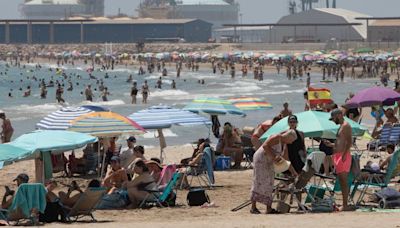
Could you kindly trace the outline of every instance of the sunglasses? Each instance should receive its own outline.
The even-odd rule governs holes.
[[[289,124],[297,124],[299,122],[295,121],[289,121]]]

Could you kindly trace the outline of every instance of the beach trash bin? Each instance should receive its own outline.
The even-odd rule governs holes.
[[[230,169],[231,165],[231,158],[228,156],[219,156],[218,158],[217,156],[216,163],[216,170],[220,171],[225,170],[226,170]]]

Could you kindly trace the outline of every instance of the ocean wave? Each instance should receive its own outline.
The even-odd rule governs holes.
[[[256,94],[265,95],[277,95],[281,94],[296,93],[304,93],[305,90],[301,89],[296,89],[298,90],[291,90],[275,91],[267,91],[258,93]]]
[[[189,93],[185,91],[179,90],[157,90],[155,91],[150,93],[150,98],[153,97],[158,97],[169,98],[173,97],[174,98],[178,96],[178,97],[182,96],[186,96],[190,94]]]
[[[142,137],[146,139],[157,138],[158,134],[157,131],[147,131]],[[169,129],[163,129],[164,138],[165,137],[178,137],[178,135],[173,132]]]
[[[46,113],[46,114],[50,112],[55,111],[61,108],[62,106],[58,104],[54,103],[45,103],[47,104],[37,105],[29,105],[25,104],[12,107],[5,108],[6,111],[10,112],[37,113]]]
[[[106,106],[116,106],[123,105],[127,104],[122,100],[118,99],[114,100],[106,101],[94,101],[96,102],[84,101],[79,104],[81,105],[89,105]]]
[[[288,88],[291,86],[287,85],[272,85],[269,87],[274,88]]]

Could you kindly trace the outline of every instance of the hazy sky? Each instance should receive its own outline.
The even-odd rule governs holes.
[[[237,0],[240,4],[244,23],[253,23],[257,22],[272,23],[276,22],[281,17],[289,13],[287,8],[288,0]],[[373,16],[400,16],[400,0],[337,0],[338,7],[353,10]],[[106,0],[106,14],[115,14],[118,12],[118,8],[121,8],[121,12],[131,15],[136,14],[135,9],[140,1],[141,0]],[[0,8],[0,18],[19,18],[20,14],[18,10],[18,5],[24,1],[22,0],[0,0],[1,7]]]

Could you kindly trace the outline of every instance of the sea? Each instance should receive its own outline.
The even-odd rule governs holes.
[[[239,128],[246,126],[255,127],[260,123],[273,117],[281,111],[283,103],[288,102],[290,108],[294,113],[303,111],[305,103],[303,94],[306,90],[306,79],[299,78],[289,81],[284,73],[265,73],[263,81],[254,80],[252,73],[243,79],[239,71],[233,80],[227,71],[224,75],[212,73],[211,65],[202,67],[196,72],[184,68],[179,79],[176,75],[175,64],[167,64],[168,76],[162,78],[162,89],[155,89],[156,81],[161,77],[161,72],[143,75],[138,75],[138,66],[118,66],[113,70],[96,70],[92,73],[98,80],[102,79],[110,94],[108,102],[103,102],[100,96],[96,79],[90,79],[86,66],[79,66],[65,65],[61,67],[68,77],[71,76],[74,87],[73,91],[65,91],[63,97],[66,101],[66,106],[97,105],[107,107],[112,111],[125,116],[149,107],[162,104],[181,108],[194,99],[202,97],[215,97],[225,99],[244,96],[261,98],[272,104],[273,108],[259,111],[248,111],[246,117],[227,115],[218,116],[221,123],[228,122]],[[5,62],[0,62],[0,109],[4,111],[11,121],[15,130],[13,138],[34,130],[36,124],[47,115],[61,108],[55,99],[55,88],[48,88],[47,99],[40,99],[40,92],[39,81],[33,81],[33,76],[39,79],[43,78],[48,82],[52,77],[54,81],[58,80],[67,87],[68,83],[61,75],[56,73],[57,64],[41,64],[41,69],[35,69],[35,64],[27,64],[23,67],[7,66]],[[311,73],[311,86],[331,89],[332,97],[337,104],[343,104],[349,92],[355,92],[375,85],[378,79],[353,80],[346,77],[344,82],[321,82],[323,76],[318,73]],[[216,144],[216,140],[210,132],[210,128],[205,126],[174,126],[169,129],[164,129],[167,145],[187,145],[199,138],[210,137],[212,142]],[[138,104],[131,104],[130,89],[133,83],[126,83],[130,74],[140,87],[146,79],[150,87],[150,93],[148,104],[141,104],[141,95],[138,95]],[[149,131],[145,135],[137,137],[138,143],[150,147],[156,147],[159,143],[154,131]],[[93,86],[95,97],[93,102],[87,102],[82,94],[88,84]],[[31,97],[22,97],[27,86],[31,86],[32,92]],[[176,81],[176,89],[171,88],[172,79]],[[205,80],[205,85],[199,84],[199,80]],[[373,123],[368,121],[364,124],[371,126]],[[7,97],[11,90],[13,98]],[[110,78],[104,78],[107,72]]]

